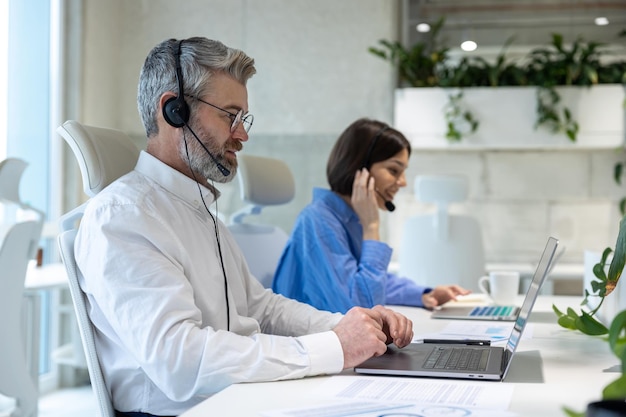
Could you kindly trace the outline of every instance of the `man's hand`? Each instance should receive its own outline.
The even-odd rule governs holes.
[[[456,300],[457,295],[466,295],[472,292],[461,287],[457,285],[442,285],[436,287],[430,292],[423,295],[422,299],[424,307],[428,309],[431,309],[451,300]]]
[[[380,314],[383,319],[383,331],[387,337],[386,344],[393,343],[400,348],[404,347],[410,344],[413,338],[413,322],[403,315],[394,311],[379,305],[373,308],[372,310]]]
[[[387,344],[393,342],[399,347],[403,347],[410,343],[413,337],[412,323],[407,317],[381,306],[377,306],[372,309],[367,309],[359,307],[355,307],[348,311],[344,318],[333,329],[339,338],[344,354],[344,369],[351,368],[374,356],[379,356],[385,353]]]

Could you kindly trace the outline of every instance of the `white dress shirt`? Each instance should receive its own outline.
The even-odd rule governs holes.
[[[214,393],[236,382],[288,379],[342,371],[344,354],[337,336],[331,330],[343,316],[320,311],[268,291],[251,275],[241,252],[225,225],[217,219],[219,239],[214,224],[200,197],[201,192],[208,207],[215,201],[211,191],[143,151],[134,171],[117,180],[89,202],[80,226],[75,246],[77,264],[83,276],[80,283],[88,297],[90,317],[96,328],[96,343],[104,375],[116,409],[120,411],[140,411],[160,415],[177,415]],[[225,285],[218,245],[221,249],[226,276],[230,323],[227,324]]]

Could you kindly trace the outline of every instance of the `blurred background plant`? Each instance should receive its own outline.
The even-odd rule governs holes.
[[[379,40],[381,47],[371,47],[367,50],[376,56],[389,62],[398,70],[398,87],[436,87],[451,88],[515,86],[532,86],[539,87],[537,95],[537,115],[535,127],[544,126],[556,134],[564,134],[572,141],[576,141],[579,127],[570,110],[561,104],[561,98],[556,88],[560,86],[592,86],[598,84],[626,83],[626,61],[607,60],[610,54],[601,43],[591,41],[587,42],[580,38],[566,46],[561,34],[553,33],[549,44],[534,49],[517,63],[507,59],[507,48],[513,43],[513,38],[507,39],[500,53],[492,62],[480,56],[465,56],[458,60],[451,59],[450,48],[438,38],[446,19],[442,16],[433,27],[426,41],[406,47],[397,41]],[[461,139],[460,130],[449,126],[447,136],[449,140],[457,141]],[[470,108],[464,111],[467,121],[480,122],[472,116]],[[458,97],[449,107],[453,108],[462,106]],[[626,31],[622,31],[619,36],[625,36]],[[454,100],[456,96],[451,94],[450,100]]]

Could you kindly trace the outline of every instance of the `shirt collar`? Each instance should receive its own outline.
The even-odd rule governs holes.
[[[200,210],[204,211],[204,205],[199,197],[198,186],[205,202],[209,207],[220,196],[219,190],[215,189],[216,196],[208,188],[183,174],[177,170],[171,167],[152,155],[142,150],[134,170],[150,178],[166,190]]]
[[[336,193],[328,189],[318,188],[313,188],[313,201],[319,201],[326,205],[334,212],[335,212],[340,219],[345,222],[359,221],[358,217],[356,213],[349,204]]]

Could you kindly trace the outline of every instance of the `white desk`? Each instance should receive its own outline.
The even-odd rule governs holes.
[[[533,324],[533,339],[523,339],[515,355],[505,382],[465,381],[469,384],[514,384],[514,390],[509,410],[523,417],[550,416],[564,416],[563,405],[584,412],[587,403],[598,400],[601,394],[601,388],[617,377],[618,373],[606,371],[618,365],[618,360],[609,351],[608,342],[566,330],[558,326],[551,308],[553,301],[560,308],[577,307],[580,301],[579,297],[540,296],[529,321]],[[323,405],[323,399],[315,396],[316,390],[329,376],[322,376],[296,380],[261,383],[237,384],[231,386],[184,413],[181,417],[203,417],[208,415],[231,416],[254,416],[263,411],[319,405]],[[401,311],[413,320],[416,333],[433,332],[443,328],[449,321],[430,319],[427,311],[415,308],[397,307],[396,311]],[[351,371],[343,372],[349,374],[355,374]]]
[[[25,289],[28,291],[32,291],[59,288],[63,288],[68,286],[68,280],[66,270],[62,262],[47,264],[37,268],[34,261],[30,261],[25,278]]]

